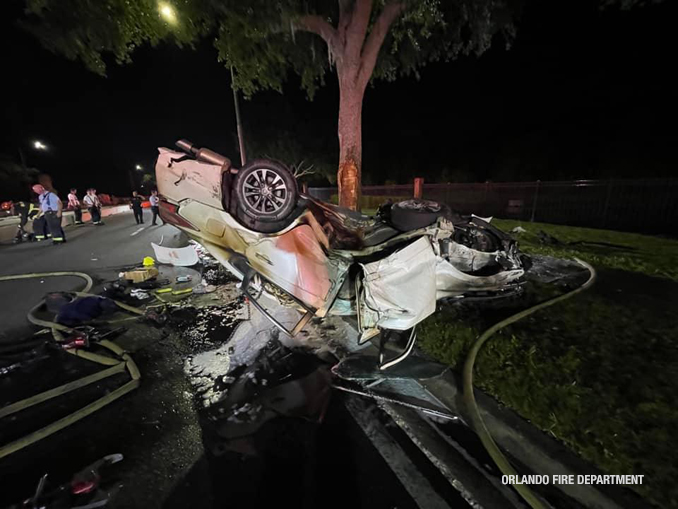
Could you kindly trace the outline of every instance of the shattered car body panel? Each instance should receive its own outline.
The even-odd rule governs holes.
[[[242,282],[242,288],[262,312],[267,313],[256,301],[256,297],[265,294],[282,304],[295,306],[306,311],[306,319],[334,314],[344,316],[356,314],[362,339],[378,334],[382,330],[404,331],[412,328],[435,311],[437,299],[501,291],[518,284],[524,272],[522,259],[513,240],[490,226],[488,221],[474,216],[455,223],[442,216],[420,228],[397,228],[382,217],[367,216],[332,205],[302,194],[293,213],[273,233],[263,233],[245,225],[236,216],[233,192],[230,186],[231,176],[239,171],[230,168],[230,161],[221,165],[193,158],[185,153],[161,148],[156,166],[156,173],[161,202],[161,216],[198,242]],[[291,332],[267,315],[284,333],[293,334],[303,327],[302,320]]]
[[[434,312],[436,307],[436,269],[437,261],[429,240],[425,236],[420,238],[402,249],[383,259],[367,264],[362,264],[364,296],[361,302],[365,305],[360,307],[361,319],[364,328],[376,327],[399,330],[408,330]]]

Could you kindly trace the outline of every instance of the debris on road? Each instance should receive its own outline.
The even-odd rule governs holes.
[[[9,509],[30,508],[43,508],[47,509],[66,508],[91,508],[108,506],[110,502],[118,492],[121,487],[115,482],[108,482],[104,481],[105,470],[110,466],[123,460],[123,454],[112,454],[101,459],[77,472],[68,482],[52,488],[48,487],[48,474],[44,474],[40,479],[35,491],[32,496],[19,504],[14,505]]]
[[[152,243],[151,245],[155,253],[158,262],[178,266],[192,266],[197,264],[200,260],[196,251],[193,246],[189,246],[178,248],[168,248]]]
[[[88,322],[105,315],[117,311],[118,307],[114,301],[105,297],[95,296],[83,297],[75,298],[70,302],[62,306],[57,315],[55,321],[60,324],[72,327]]]
[[[130,295],[135,298],[141,300],[147,300],[151,298],[150,294],[145,290],[137,288],[135,288],[130,291]]]
[[[146,268],[133,270],[121,273],[121,278],[130,281],[134,283],[139,283],[147,281],[158,276],[160,271],[154,267],[148,267]]]
[[[208,284],[204,279],[201,283],[194,287],[193,288],[193,293],[198,294],[202,294],[213,293],[218,288],[214,285]]]

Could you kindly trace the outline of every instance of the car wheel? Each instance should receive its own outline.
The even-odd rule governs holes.
[[[293,175],[283,164],[268,160],[255,160],[248,163],[238,171],[234,181],[233,190],[236,202],[236,215],[239,220],[249,227],[259,231],[271,232],[285,224],[286,220],[295,208],[298,197],[297,183]]]
[[[462,227],[455,229],[453,236],[453,239],[456,243],[464,245],[472,249],[483,252],[494,252],[501,249],[501,242],[499,238],[491,232],[483,228],[480,228],[471,226],[466,229]]]
[[[399,202],[393,204],[390,210],[390,220],[392,225],[397,229],[404,232],[422,228],[431,225],[441,216],[448,217],[451,213],[450,209],[447,205],[430,200],[412,199]]]

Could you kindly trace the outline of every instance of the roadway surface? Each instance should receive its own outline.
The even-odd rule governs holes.
[[[164,246],[172,238],[176,237],[178,232],[174,227],[161,225],[151,226],[151,211],[145,210],[144,225],[137,225],[131,212],[106,217],[104,226],[88,224],[65,227],[67,242],[63,245],[52,245],[51,241],[28,242],[17,245],[6,243],[0,245],[0,276],[40,272],[65,271],[79,271],[93,275],[101,281],[117,279],[120,268],[140,264],[144,256],[153,256],[151,242],[158,243],[162,240]],[[59,278],[53,279],[0,282],[0,299],[3,322],[0,331],[0,342],[15,339],[16,334],[22,334],[28,325],[25,317],[28,312],[46,293],[51,291],[79,289],[82,285],[81,278]]]
[[[33,445],[0,460],[0,507],[30,495],[39,477],[48,471],[55,481],[66,481],[75,471],[105,455],[120,452],[126,458],[115,470],[123,487],[113,507],[135,508],[224,507],[368,507],[372,509],[469,507],[462,497],[424,456],[372,402],[333,392],[324,422],[316,427],[293,420],[280,419],[267,426],[259,459],[235,453],[215,453],[223,441],[218,434],[226,419],[209,415],[194,402],[201,396],[187,379],[183,366],[194,353],[184,337],[169,327],[157,328],[140,323],[131,327],[121,338],[143,375],[139,389],[81,421]],[[58,271],[83,271],[95,278],[95,292],[107,281],[116,280],[121,269],[141,264],[143,257],[153,255],[151,242],[177,246],[179,231],[170,226],[150,226],[150,213],[146,211],[146,225],[136,225],[131,212],[107,217],[103,226],[87,225],[66,227],[67,244],[55,246],[48,242],[0,246],[0,275]],[[34,330],[24,316],[47,292],[79,289],[83,282],[75,277],[7,282],[0,282],[0,343],[28,338]],[[0,377],[0,407],[59,384],[68,373],[72,379],[82,376],[84,362],[62,353],[49,362],[39,363],[25,370]],[[83,405],[75,396],[71,400],[25,411],[0,422],[0,444],[45,425],[52,419]],[[126,380],[111,380],[111,384],[90,388],[87,402],[122,384]]]

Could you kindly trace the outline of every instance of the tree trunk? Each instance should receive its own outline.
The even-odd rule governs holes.
[[[337,183],[338,187],[339,205],[354,210],[360,209],[361,184],[362,140],[361,138],[362,107],[364,88],[352,83],[350,84],[340,83],[340,98],[338,128],[338,134],[340,150],[340,154]]]
[[[355,210],[360,209],[362,148],[361,129],[362,103],[366,87],[372,75],[382,45],[391,25],[405,9],[405,2],[387,2],[368,33],[369,22],[373,7],[373,0],[356,0],[352,3],[340,1],[340,17],[338,27],[334,27],[319,15],[311,15],[301,16],[297,23],[305,29],[322,37],[328,45],[330,56],[334,55],[339,82],[340,96],[338,131],[340,154],[337,183],[338,183],[339,205]]]

